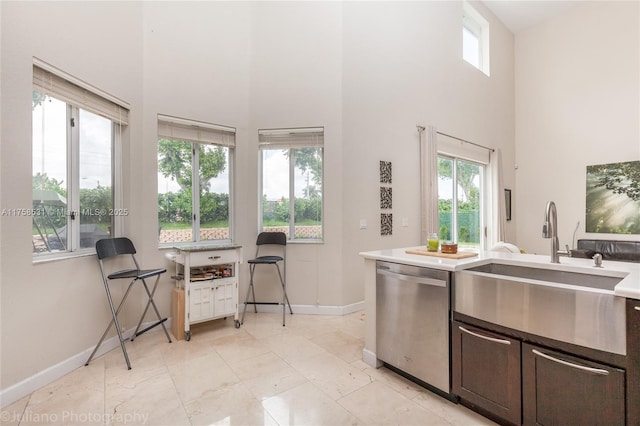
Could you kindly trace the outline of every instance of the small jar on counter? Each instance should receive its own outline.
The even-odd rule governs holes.
[[[438,252],[439,246],[439,241],[438,234],[436,233],[429,233],[427,239],[427,251],[430,252]]]

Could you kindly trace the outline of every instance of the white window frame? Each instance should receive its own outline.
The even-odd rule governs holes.
[[[37,58],[33,58],[33,90],[66,103],[67,112],[66,116],[67,154],[66,162],[67,174],[67,228],[66,249],[49,253],[32,253],[33,261],[35,263],[95,254],[95,247],[80,248],[80,178],[79,173],[80,163],[79,109],[84,110],[103,117],[111,121],[111,191],[113,212],[123,213],[112,215],[112,236],[119,236],[123,227],[124,211],[122,200],[122,166],[121,157],[123,138],[129,119],[129,104]]]
[[[290,154],[289,159],[289,232],[288,241],[294,243],[324,243],[324,214],[325,210],[324,206],[325,200],[324,187],[324,127],[316,127],[296,128],[258,129],[259,143],[259,191],[258,195],[259,215],[259,222],[258,227],[261,232],[264,228],[263,221],[263,195],[264,191],[263,182],[263,158],[262,151],[266,149],[288,149]],[[321,238],[295,238],[295,153],[294,149],[307,148],[311,147],[322,148],[322,170],[321,185],[322,189],[321,212]]]
[[[488,206],[490,205],[491,195],[488,191],[489,187],[487,183],[489,180],[490,150],[469,143],[465,143],[450,137],[444,136],[438,139],[437,146],[437,156],[454,160],[453,162],[452,175],[454,185],[452,207],[453,212],[452,225],[453,223],[452,237],[457,238],[458,233],[457,224],[457,190],[456,161],[460,160],[470,163],[476,164],[481,167],[480,180],[479,185],[481,193],[479,200],[480,204],[479,208],[480,220],[479,226],[480,230],[480,250],[486,249],[488,232],[487,225],[487,216]],[[436,176],[439,176],[437,169]]]
[[[192,236],[192,243],[206,242],[211,243],[219,242],[223,243],[233,241],[234,237],[234,162],[236,129],[232,127],[214,124],[200,121],[158,114],[158,139],[163,138],[178,140],[191,143],[192,155]],[[193,189],[200,187],[199,164],[199,154],[198,145],[222,146],[228,148],[229,176],[229,207],[228,218],[229,238],[217,240],[200,240],[200,205],[199,192]],[[173,242],[159,243],[160,248],[184,244],[189,244],[189,242]]]
[[[478,214],[479,212],[479,236],[480,250],[485,250],[486,246],[486,214],[487,196],[486,187],[487,165],[470,160],[439,153],[437,157],[446,159],[452,161],[452,179],[453,185],[452,204],[451,233],[453,241],[459,244],[462,248],[464,245],[458,241],[459,230],[458,223],[458,194],[459,194],[457,182],[457,163],[460,161],[476,165],[480,168],[479,185],[480,193]]]
[[[464,1],[463,5],[462,32],[466,31],[475,36],[478,42],[479,55],[477,68],[489,77],[490,75],[490,26],[488,21],[474,8],[466,1]],[[464,36],[463,38],[463,51],[464,49]],[[466,61],[475,66],[476,65]],[[463,59],[465,59],[463,54]]]

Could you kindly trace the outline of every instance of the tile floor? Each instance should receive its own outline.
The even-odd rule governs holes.
[[[361,361],[364,330],[364,312],[341,316],[287,315],[287,326],[282,328],[278,314],[248,314],[242,327],[235,330],[232,320],[218,320],[194,326],[191,342],[175,341],[169,345],[160,330],[148,333],[126,344],[133,368],[127,371],[120,348],[115,349],[2,410],[0,420],[3,425],[36,425],[45,424],[68,425],[284,425],[494,425],[491,421],[438,396],[384,368],[373,369]]]

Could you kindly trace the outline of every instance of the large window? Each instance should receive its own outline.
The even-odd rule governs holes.
[[[211,240],[232,240],[231,208],[233,154],[235,143],[235,128],[166,116],[158,116],[158,205],[159,239],[160,244],[178,242],[193,242]]]
[[[469,246],[481,248],[483,244],[484,214],[484,187],[485,165],[449,156],[438,155],[438,193],[439,235],[441,239],[457,242],[460,246]]]
[[[482,71],[487,75],[490,75],[489,35],[489,22],[466,1],[463,4],[462,36],[463,46],[463,59]]]
[[[259,131],[261,179],[261,229],[267,231],[284,231],[290,241],[321,241],[323,237],[323,223],[322,219],[323,201],[323,160],[324,128],[297,128],[295,129],[272,129]]]
[[[32,122],[32,211],[32,243],[34,256],[42,256],[94,249],[96,240],[114,235],[120,218],[127,215],[128,211],[119,205],[116,188],[116,161],[115,151],[128,120],[128,110],[108,99],[96,89],[91,90],[87,85],[45,64],[33,67]]]

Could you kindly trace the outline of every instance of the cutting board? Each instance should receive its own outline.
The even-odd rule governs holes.
[[[460,252],[453,254],[444,253],[438,252],[430,252],[425,249],[417,249],[415,250],[406,250],[406,253],[410,254],[414,254],[452,259],[462,259],[467,258],[474,257],[479,254],[475,252]]]

